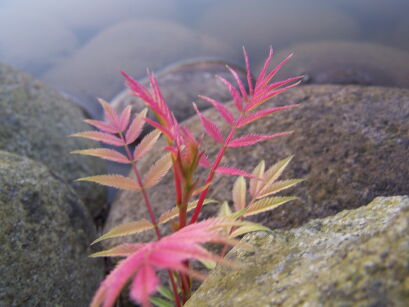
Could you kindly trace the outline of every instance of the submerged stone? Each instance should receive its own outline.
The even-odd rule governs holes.
[[[270,233],[260,232],[247,235],[243,240],[253,246],[252,251],[235,248],[228,254],[227,258],[238,263],[239,268],[217,267],[184,306],[252,306],[256,307],[275,306],[407,306],[409,302],[409,268],[407,256],[409,252],[409,198],[405,196],[388,197],[378,197],[368,205],[354,210],[346,210],[331,217],[311,221],[299,228],[288,230],[275,230]]]
[[[136,78],[145,77],[147,68],[153,70],[160,69],[176,61],[192,57],[211,56],[228,56],[229,49],[225,43],[210,36],[199,33],[180,24],[168,20],[152,19],[137,19],[124,21],[111,26],[97,35],[73,55],[50,70],[43,76],[44,80],[64,91],[79,98],[85,107],[93,117],[99,117],[100,109],[95,97],[100,97],[110,101],[123,87],[124,79],[120,73],[121,69]]]
[[[294,53],[294,57],[286,63],[284,67],[277,76],[280,78],[285,78],[296,75],[305,75],[305,80],[304,84],[345,84],[368,85],[399,87],[409,88],[409,53],[399,49],[379,44],[363,42],[333,41],[323,41],[319,42],[298,44],[279,52],[276,57],[276,63],[292,53]]]
[[[103,265],[102,261],[87,257],[92,251],[89,245],[95,237],[95,229],[92,219],[84,205],[75,192],[58,177],[54,176],[44,165],[24,157],[0,150],[0,291],[0,306],[86,306],[90,301],[97,287],[103,276]]]
[[[361,30],[357,21],[350,15],[326,1],[318,0],[309,1],[297,0],[289,1],[253,0],[227,0],[223,1],[217,1],[203,12],[203,15],[199,18],[197,27],[202,31],[229,43],[241,60],[241,46],[245,47],[256,64],[260,59],[264,59],[267,48],[271,45],[276,49],[285,47],[295,42],[317,41],[328,39],[351,39],[359,37]]]

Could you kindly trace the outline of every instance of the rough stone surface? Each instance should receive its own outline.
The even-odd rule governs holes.
[[[223,83],[218,80],[215,75],[221,76],[234,84],[235,80],[226,68],[226,64],[236,70],[243,81],[246,79],[245,71],[241,68],[222,60],[199,60],[197,61],[188,61],[177,64],[170,67],[157,74],[158,81],[162,94],[171,110],[179,121],[184,120],[196,113],[192,106],[192,102],[195,102],[200,110],[204,110],[212,106],[210,103],[198,98],[198,94],[210,97],[219,101],[224,102],[231,100],[230,93]],[[146,107],[144,103],[141,99],[136,97],[127,89],[125,89],[111,101],[112,106],[120,113],[127,105],[132,105],[134,111],[138,112]],[[150,84],[145,78],[142,82],[146,87]]]
[[[304,84],[310,83],[321,84],[343,84],[374,85],[398,87],[409,87],[409,53],[399,49],[378,44],[363,42],[322,41],[320,42],[298,44],[279,52],[276,57],[276,62],[280,61],[291,53],[294,53],[294,57],[285,65],[285,69],[281,70],[277,77],[281,78],[285,78],[296,75],[305,75],[305,80]]]
[[[124,78],[119,74],[120,69],[137,78],[145,77],[147,68],[153,70],[160,69],[176,61],[192,57],[211,56],[227,56],[229,49],[226,44],[207,35],[201,34],[171,21],[150,19],[141,19],[139,20],[129,20],[113,25],[96,36],[71,57],[52,69],[43,76],[44,80],[62,90],[79,98],[93,116],[98,116],[99,106],[96,101],[96,96],[109,100],[123,88]],[[122,42],[127,42],[125,47]]]
[[[303,178],[307,180],[281,195],[296,195],[301,199],[257,216],[257,221],[272,228],[295,227],[313,218],[319,218],[335,214],[341,210],[365,205],[375,197],[405,194],[409,189],[409,166],[408,162],[409,150],[409,90],[377,87],[349,86],[325,86],[311,85],[293,89],[274,98],[266,106],[300,103],[300,107],[290,110],[280,112],[240,130],[240,134],[265,133],[294,130],[292,135],[259,143],[254,146],[228,150],[223,163],[250,171],[264,158],[267,166],[291,155],[295,156],[282,178]],[[119,193],[112,207],[105,227],[106,231],[119,224],[147,217],[142,198],[139,194],[124,191]],[[173,180],[169,173],[160,184],[150,190],[150,196],[155,212],[162,212],[174,206]],[[231,191],[235,176],[216,176],[209,198],[231,201]],[[161,143],[140,165],[143,174],[163,152]],[[228,128],[212,108],[204,113],[224,131]],[[215,157],[219,147],[211,140],[205,138],[204,145],[210,157]],[[184,123],[197,135],[202,129],[197,117],[193,117]],[[205,216],[216,212],[218,206],[208,205],[204,209]],[[107,240],[105,244],[110,246],[123,240]],[[202,168],[200,173],[203,177],[207,170]]]
[[[55,91],[42,83],[4,64],[0,64],[0,149],[26,156],[46,164],[50,170],[62,178],[76,190],[89,208],[93,209],[98,207],[105,199],[105,189],[92,185],[76,182],[74,180],[81,177],[104,173],[104,164],[97,159],[70,154],[73,150],[96,147],[95,142],[90,142],[76,138],[68,138],[67,135],[91,129],[83,123],[84,116],[80,109],[70,101],[64,98]]]
[[[89,245],[95,237],[95,228],[89,213],[75,192],[60,179],[52,175],[44,165],[24,157],[0,150],[0,302],[0,306],[87,306],[103,275],[103,263],[87,256],[92,252]]]
[[[409,244],[409,198],[405,196],[387,197],[379,197],[368,205],[355,210],[346,210],[332,217],[314,220],[297,229],[287,230],[276,230],[271,233],[260,232],[247,235],[244,240],[254,246],[253,252],[236,248],[228,254],[228,258],[240,264],[238,269],[219,267],[214,270],[185,306],[329,306],[409,306],[409,266],[408,262]]]

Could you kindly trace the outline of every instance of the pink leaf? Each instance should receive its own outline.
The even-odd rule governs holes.
[[[123,111],[119,119],[120,127],[119,127],[121,131],[125,131],[129,124],[132,107],[131,106],[127,106]]]
[[[120,175],[116,174],[111,174],[113,175],[100,175],[81,178],[77,179],[77,181],[88,181],[98,183],[102,185],[103,185],[120,189],[136,191],[140,191],[141,187],[136,183],[134,179]]]
[[[161,133],[160,131],[155,129],[145,136],[141,141],[135,148],[133,156],[135,160],[139,160],[147,153],[151,150],[156,143]]]
[[[296,86],[301,83],[301,80],[297,82],[280,89],[274,90],[261,97],[254,97],[255,99],[247,106],[246,111],[247,112],[248,112],[256,108],[260,105],[264,103],[264,102],[281,93],[291,88]]]
[[[249,146],[265,140],[285,135],[292,133],[293,132],[280,132],[282,133],[278,133],[270,135],[259,135],[253,134],[255,135],[249,135],[241,137],[234,139],[229,142],[228,147],[236,147]]]
[[[253,85],[252,82],[250,67],[248,55],[244,47],[243,48],[243,52],[245,59],[246,68],[247,76],[247,80],[249,88],[250,95],[253,95],[254,91]]]
[[[141,302],[145,306],[150,306],[149,300],[149,296],[154,293],[157,289],[159,285],[159,280],[152,265],[146,264],[142,265],[132,283],[130,293],[130,297],[137,302]]]
[[[234,117],[232,113],[221,103],[215,100],[208,97],[199,95],[200,98],[212,104],[214,107],[225,120],[228,124],[233,125],[234,123]]]
[[[295,76],[297,77],[292,77],[285,80],[273,83],[257,91],[257,95],[253,96],[259,98],[268,95],[277,89],[294,81],[295,81],[299,80],[303,78],[303,76]]]
[[[238,125],[238,127],[241,127],[246,125],[258,119],[266,116],[275,112],[292,108],[299,106],[298,104],[293,104],[295,105],[291,105],[279,107],[270,108],[258,111],[254,113],[249,115],[241,120]]]
[[[136,140],[140,135],[142,131],[145,122],[144,119],[145,118],[147,113],[147,109],[145,107],[145,109],[138,114],[137,114],[126,132],[125,136],[126,144],[130,144],[136,141]]]
[[[269,54],[258,77],[256,83],[256,88],[257,90],[257,85],[260,84],[261,80],[264,78],[273,55],[273,50],[271,46],[270,46],[269,50]]]
[[[166,150],[173,154],[175,157],[178,153],[178,149],[174,146],[165,146],[164,145],[163,150]]]
[[[153,164],[149,170],[145,175],[143,180],[144,188],[149,188],[159,183],[161,179],[165,176],[171,167],[172,165],[172,160],[170,156],[170,154],[166,153],[166,154]]]
[[[172,134],[169,130],[160,124],[148,118],[145,118],[145,121],[155,128],[156,128],[161,131],[164,135],[171,139],[173,139]]]
[[[234,77],[239,87],[242,96],[246,101],[247,97],[247,93],[243,84],[236,71],[231,68],[231,67],[227,65],[227,68]]]
[[[202,154],[199,161],[199,165],[201,165],[203,167],[207,168],[211,168],[211,165],[209,161],[207,156],[204,154]]]
[[[154,267],[167,269],[185,273],[198,278],[204,277],[199,273],[189,269],[184,265],[183,261],[190,259],[196,259],[211,260],[222,263],[227,263],[221,258],[212,254],[199,245],[200,243],[213,242],[218,242],[232,245],[236,243],[215,229],[220,229],[226,225],[233,225],[230,220],[222,219],[210,219],[187,226],[180,230],[157,241],[138,245],[135,252],[118,264],[102,283],[95,296],[90,307],[99,307],[102,303],[104,307],[112,307],[121,290],[136,272],[135,280],[132,282],[130,295],[135,300],[142,303],[145,306],[149,306],[149,296],[154,293],[159,285],[159,280],[154,270]]]
[[[272,78],[281,68],[293,55],[294,54],[290,54],[290,55],[277,65],[266,77],[261,79],[256,85],[255,91],[257,92],[259,89],[265,87]]]
[[[243,170],[235,168],[223,166],[219,166],[216,170],[217,173],[229,175],[241,176],[253,178],[255,177],[254,175],[247,172]]]
[[[77,133],[70,136],[73,137],[77,137],[91,139],[97,141],[104,142],[104,143],[116,146],[123,146],[124,144],[123,140],[117,137],[110,134],[105,133],[96,131],[89,131],[85,132]]]
[[[120,125],[121,126],[119,117],[115,110],[111,107],[109,103],[104,100],[100,98],[98,98],[99,103],[100,103],[103,108],[105,117],[111,124],[111,125],[117,129],[117,132],[123,131],[120,129]]]
[[[224,83],[229,90],[230,93],[232,97],[235,102],[236,106],[236,107],[240,112],[243,108],[242,105],[242,101],[240,95],[240,94],[234,86],[228,81],[222,77],[220,76],[215,76],[223,83]]]
[[[132,90],[134,95],[141,98],[144,101],[150,105],[153,101],[152,97],[148,90],[141,84],[128,75],[124,72],[120,72],[126,79],[126,86]]]
[[[193,105],[197,113],[200,118],[202,125],[206,132],[217,142],[221,144],[223,144],[224,140],[223,136],[218,127],[211,121],[202,114],[198,109],[195,103]]]
[[[118,296],[120,292],[127,282],[132,276],[136,272],[144,258],[144,254],[140,250],[133,254],[118,264],[115,268],[106,278],[101,284],[91,303],[90,307],[99,307],[103,302],[103,307],[110,307],[114,305],[115,301]]]
[[[118,129],[117,129],[111,125],[102,121],[85,119],[87,120],[85,120],[83,121],[93,126],[102,131],[110,133],[115,134],[118,132]]]
[[[94,156],[99,157],[103,159],[120,163],[127,164],[131,163],[131,162],[127,157],[120,153],[115,150],[104,148],[97,148],[95,149],[79,150],[71,152],[71,153],[78,154]]]

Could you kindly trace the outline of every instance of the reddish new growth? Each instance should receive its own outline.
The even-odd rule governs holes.
[[[130,164],[135,179],[119,175],[102,175],[79,179],[117,188],[142,192],[150,221],[144,219],[116,227],[93,242],[154,229],[158,240],[150,243],[121,245],[93,255],[108,257],[120,256],[125,258],[107,277],[98,290],[92,302],[92,306],[113,306],[120,292],[131,278],[130,297],[144,306],[150,306],[151,301],[158,306],[168,306],[170,302],[160,298],[148,299],[159,288],[159,281],[155,270],[167,269],[172,292],[164,296],[178,306],[187,301],[191,293],[191,277],[201,277],[199,273],[190,269],[190,260],[195,259],[203,261],[210,268],[217,262],[226,262],[219,256],[215,256],[199,245],[209,242],[219,242],[225,244],[221,257],[226,251],[227,246],[237,243],[232,238],[253,231],[268,229],[264,226],[246,221],[245,217],[273,209],[295,198],[293,197],[267,197],[302,181],[299,179],[276,181],[290,161],[291,157],[280,161],[265,171],[264,160],[250,173],[244,170],[220,165],[224,153],[230,148],[248,146],[292,132],[283,132],[265,135],[253,134],[234,138],[236,131],[254,121],[279,111],[296,107],[297,105],[259,109],[268,99],[300,83],[301,76],[273,83],[269,82],[290,56],[268,73],[268,69],[272,56],[272,48],[255,83],[252,81],[247,54],[244,50],[247,74],[247,85],[245,86],[235,71],[227,66],[237,83],[237,88],[224,78],[217,77],[229,90],[238,112],[237,117],[221,103],[209,97],[198,96],[213,106],[230,127],[228,132],[224,133],[193,104],[205,131],[220,147],[218,153],[211,163],[202,146],[201,138],[197,139],[187,128],[180,125],[168,107],[160,91],[156,78],[149,73],[150,91],[125,73],[128,86],[136,96],[140,97],[154,114],[157,122],[146,117],[147,110],[141,111],[131,122],[131,109],[129,105],[119,116],[106,101],[100,100],[107,121],[86,120],[87,122],[99,130],[79,133],[72,136],[92,139],[108,144],[125,148],[126,155],[112,149],[101,148],[75,151],[75,153],[90,155],[120,163]],[[235,182],[232,192],[235,212],[231,211],[229,204],[225,201],[220,207],[218,217],[201,222],[197,222],[203,205],[216,202],[205,198],[216,173],[240,176]],[[154,213],[146,190],[156,185],[172,167],[175,189],[175,208],[158,216]],[[161,133],[165,136],[168,145],[163,148],[167,151],[142,177],[137,167],[138,162],[153,148]],[[174,225],[174,233],[163,237],[157,226],[175,218],[179,219]],[[156,129],[144,137],[132,152],[130,146],[141,134],[145,121]],[[209,169],[205,180],[198,179],[196,171],[199,165]],[[246,201],[247,185],[244,177],[250,178],[250,202]],[[189,221],[187,213],[192,210],[193,213]],[[199,195],[195,201],[194,195]]]

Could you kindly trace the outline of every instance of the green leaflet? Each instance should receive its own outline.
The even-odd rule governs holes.
[[[255,202],[254,204],[248,207],[246,213],[245,211],[244,216],[249,216],[257,214],[263,212],[271,210],[289,201],[297,199],[297,197],[293,197],[289,196],[290,197],[273,197],[265,198]]]
[[[216,262],[211,260],[199,260],[207,269],[211,270],[215,268],[216,266]]]
[[[265,189],[268,189],[271,185],[273,183],[277,180],[287,166],[290,162],[292,160],[293,156],[284,159],[278,162],[269,168],[264,174],[263,183],[259,190],[257,191],[257,195],[261,193],[264,193]]]
[[[263,198],[270,195],[277,193],[281,191],[289,188],[305,180],[303,179],[291,179],[289,180],[277,181],[272,184],[267,188],[263,189],[256,198],[257,199]]]
[[[241,177],[238,177],[234,184],[232,194],[233,203],[236,210],[240,210],[246,207],[246,182],[243,176],[239,176]]]
[[[168,288],[162,286],[158,288],[158,292],[164,297],[170,300],[173,300],[174,298],[174,296],[171,290]]]
[[[255,178],[251,178],[250,180],[249,187],[249,191],[251,196],[255,197],[258,191],[262,186],[263,185],[263,181],[262,180],[258,180]],[[256,167],[253,171],[252,174],[258,178],[263,178],[264,176],[265,166],[265,162],[263,159]]]
[[[134,253],[140,248],[142,247],[142,244],[131,244],[125,243],[127,244],[122,244],[114,247],[108,250],[106,250],[91,254],[90,257],[94,258],[97,257],[120,257],[118,256],[126,257]]]
[[[100,241],[111,238],[122,236],[129,235],[137,233],[142,232],[149,229],[153,229],[154,227],[152,223],[145,219],[141,219],[141,220],[124,224],[118,226],[113,228],[108,232],[98,238],[93,242],[90,244],[94,244]]]
[[[168,301],[164,299],[156,297],[151,297],[150,300],[152,304],[158,307],[174,307],[174,306],[173,302]]]
[[[251,232],[258,231],[271,231],[269,228],[257,223],[247,222],[242,222],[242,226],[241,226],[234,231],[230,236],[230,237],[234,238],[241,235]]]
[[[229,206],[227,201],[224,201],[220,207],[217,216],[220,217],[227,217],[231,215],[232,213],[232,212]]]

